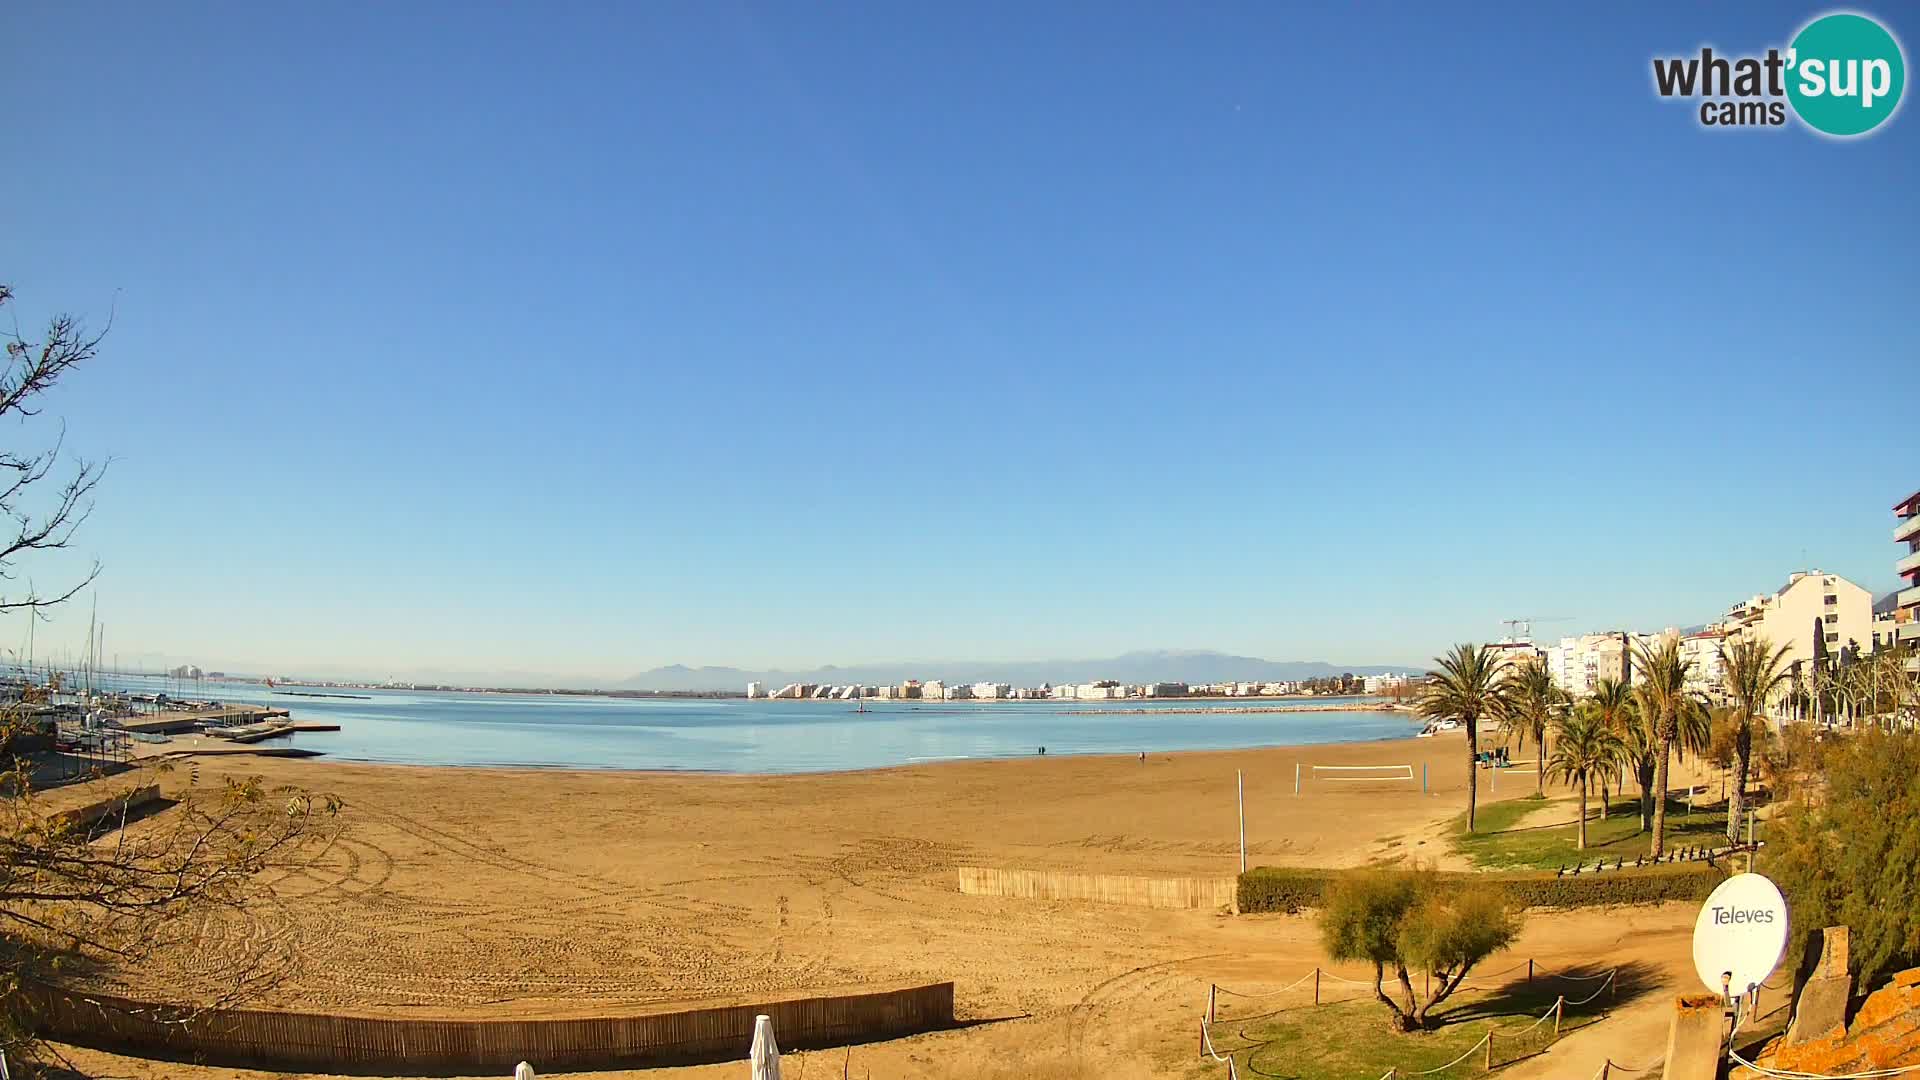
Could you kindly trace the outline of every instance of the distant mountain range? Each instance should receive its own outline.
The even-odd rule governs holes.
[[[759,681],[773,689],[790,682],[869,685],[896,684],[907,679],[939,679],[951,684],[990,681],[1026,686],[1111,679],[1134,684],[1157,681],[1204,683],[1231,681],[1286,681],[1350,673],[1358,675],[1408,672],[1415,669],[1402,665],[1339,665],[1321,661],[1276,661],[1203,650],[1155,650],[1131,652],[1107,659],[1039,661],[946,661],[878,663],[845,667],[830,665],[806,671],[752,670],[720,666],[689,667],[676,664],[641,672],[617,684],[623,688],[657,690],[743,690],[748,682]]]

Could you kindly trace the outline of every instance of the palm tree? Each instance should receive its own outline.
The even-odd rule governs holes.
[[[1567,697],[1553,682],[1543,662],[1532,660],[1509,667],[1501,683],[1503,706],[1501,719],[1523,750],[1530,734],[1540,759],[1536,769],[1536,795],[1543,794],[1547,749],[1547,736],[1555,709],[1566,702]]]
[[[1677,635],[1661,636],[1654,645],[1635,644],[1637,674],[1636,693],[1659,746],[1655,762],[1652,855],[1663,855],[1667,804],[1666,794],[1673,748],[1681,734],[1683,721],[1691,720],[1689,704],[1698,704],[1686,684],[1691,662],[1681,655]]]
[[[1623,759],[1631,770],[1639,790],[1640,831],[1644,833],[1652,830],[1654,807],[1653,788],[1660,745],[1645,711],[1638,707],[1637,692],[1633,706],[1625,711],[1623,727],[1619,733],[1623,747]]]
[[[1630,687],[1620,680],[1604,676],[1598,682],[1587,703],[1604,727],[1623,739],[1628,725],[1632,722],[1633,696]],[[1602,798],[1601,819],[1605,820],[1608,812],[1607,797],[1609,776],[1602,779]]]
[[[1763,718],[1768,702],[1791,677],[1784,658],[1789,646],[1771,647],[1766,638],[1742,638],[1721,649],[1724,684],[1732,704],[1735,725],[1735,781],[1729,801],[1727,826],[1730,842],[1738,843],[1739,825],[1744,812],[1745,792],[1751,767],[1752,747],[1752,723]]]
[[[1627,750],[1619,737],[1602,722],[1595,711],[1582,710],[1557,721],[1557,738],[1551,758],[1545,762],[1545,771],[1574,785],[1578,789],[1579,804],[1578,849],[1584,851],[1587,839],[1587,803],[1589,790],[1595,780],[1605,778],[1619,763]]]
[[[1500,678],[1502,663],[1498,651],[1490,647],[1467,643],[1457,645],[1445,656],[1435,658],[1438,669],[1421,693],[1416,706],[1420,715],[1429,719],[1457,719],[1466,730],[1469,761],[1469,785],[1467,819],[1468,833],[1474,830],[1477,805],[1478,725],[1480,718],[1502,715],[1504,694]]]

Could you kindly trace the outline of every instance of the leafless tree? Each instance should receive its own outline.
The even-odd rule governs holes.
[[[212,790],[199,788],[196,768],[176,800],[162,800],[160,812],[141,820],[129,795],[173,771],[159,763],[112,779],[93,773],[81,803],[105,810],[94,814],[51,809],[36,787],[32,757],[0,757],[0,1049],[29,1065],[52,1052],[14,1022],[34,993],[88,980],[94,973],[131,970],[157,952],[192,948],[205,918],[240,913],[261,895],[263,871],[305,867],[331,839],[339,801],[292,788],[267,789],[258,778],[228,779]],[[61,438],[30,451],[0,449],[0,508],[13,527],[0,526],[0,582],[18,581],[23,563],[37,553],[66,548],[91,511],[103,465],[82,460],[63,466]],[[95,358],[105,333],[90,333],[70,315],[52,317],[38,340],[28,340],[13,319],[0,376],[0,416],[23,421],[39,414],[42,400],[70,370]],[[48,688],[28,686],[15,689],[16,700],[0,706],[0,755],[30,743],[19,736],[45,733],[37,709],[51,696]],[[235,958],[231,976],[197,990],[196,1007],[223,1006],[257,993],[285,967]],[[29,585],[21,595],[0,597],[0,612],[27,607],[34,617],[82,591],[100,571],[97,563],[70,586],[43,597]],[[12,290],[0,284],[0,309],[13,301]]]
[[[79,460],[62,470],[63,434],[37,450],[0,449],[0,513],[11,521],[12,538],[0,533],[0,581],[18,581],[18,561],[32,553],[65,548],[93,510],[92,494],[103,473],[104,463]],[[25,337],[16,319],[9,317],[10,328],[5,333],[6,357],[0,371],[0,422],[11,416],[17,423],[39,415],[41,398],[53,389],[70,370],[94,359],[107,330],[91,334],[73,315],[52,316],[38,340]],[[0,612],[26,608],[36,613],[72,598],[93,581],[100,570],[97,563],[76,582],[52,595],[39,596],[30,583],[22,595],[0,595]],[[11,288],[0,283],[0,313],[14,300]]]

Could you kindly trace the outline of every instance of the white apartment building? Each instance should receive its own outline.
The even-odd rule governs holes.
[[[931,700],[943,700],[947,697],[946,688],[942,680],[935,679],[924,682],[921,686],[921,698]]]
[[[1378,694],[1405,685],[1409,682],[1409,676],[1396,674],[1379,674],[1365,677],[1363,684],[1363,691],[1368,694]],[[1552,647],[1548,647],[1549,663],[1551,659]]]
[[[1682,660],[1689,662],[1687,684],[1690,689],[1717,701],[1725,696],[1723,651],[1727,633],[1717,626],[1683,637],[1680,642]]]
[[[1746,638],[1763,637],[1774,646],[1786,646],[1785,665],[1806,664],[1813,659],[1816,632],[1824,639],[1825,652],[1832,657],[1851,644],[1864,652],[1871,647],[1873,624],[1871,593],[1839,575],[1827,574],[1817,570],[1793,573],[1783,587],[1773,594],[1756,596],[1731,608],[1721,624],[1729,643]]]
[[[746,692],[747,699],[756,699],[765,696],[765,691],[763,683],[756,681],[747,683]]]
[[[1010,696],[1011,685],[988,682],[977,682],[971,686],[973,698],[979,700],[993,700],[1004,699]]]

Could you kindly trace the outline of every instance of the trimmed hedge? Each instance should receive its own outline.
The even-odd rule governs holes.
[[[1484,872],[1438,872],[1438,878],[1451,882],[1491,882],[1503,888],[1514,902],[1523,907],[1560,908],[1704,900],[1726,876],[1726,870],[1704,862],[1689,862],[1561,876],[1549,871]],[[1296,912],[1318,907],[1326,885],[1343,872],[1328,869],[1257,867],[1239,875],[1237,893],[1239,912]]]

